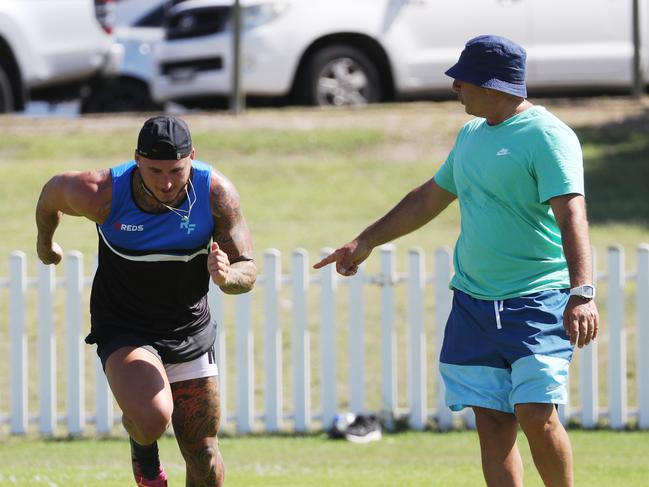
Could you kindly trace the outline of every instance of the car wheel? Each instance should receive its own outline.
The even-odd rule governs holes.
[[[81,113],[99,113],[122,112],[150,111],[159,110],[161,107],[152,100],[147,85],[140,81],[132,79],[119,78],[117,79],[103,81],[95,84],[90,88],[90,92],[83,98],[81,106]]]
[[[308,62],[302,78],[296,87],[301,102],[306,104],[324,106],[339,106],[362,105],[380,101],[382,96],[380,78],[376,67],[369,57],[356,48],[345,46],[330,46],[316,52]]]
[[[4,69],[0,65],[0,113],[8,113],[14,111],[13,94],[10,81],[6,74]]]

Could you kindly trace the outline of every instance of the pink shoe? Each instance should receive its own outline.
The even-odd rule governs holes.
[[[133,460],[132,464],[134,477],[138,487],[167,487],[168,484],[167,481],[168,480],[167,475],[162,466],[163,465],[159,465],[157,475],[153,478],[144,475],[140,466],[139,462]]]

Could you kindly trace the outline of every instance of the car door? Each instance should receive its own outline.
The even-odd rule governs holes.
[[[631,67],[633,53],[632,34],[632,1],[626,0],[522,0],[529,3],[532,9],[532,36],[528,51],[528,80],[530,86],[555,87],[629,85],[632,76]]]
[[[450,86],[450,80],[443,73],[456,62],[467,40],[478,35],[487,34],[503,35],[525,46],[530,40],[531,6],[529,2],[522,0],[457,0],[446,2],[435,0],[388,0],[383,21],[384,41],[393,65],[398,91],[405,92],[436,90]]]

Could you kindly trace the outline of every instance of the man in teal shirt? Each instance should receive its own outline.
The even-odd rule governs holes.
[[[559,419],[555,406],[566,402],[568,369],[574,346],[583,347],[596,338],[598,331],[598,313],[593,299],[592,264],[584,195],[582,152],[575,133],[546,109],[526,101],[524,48],[499,36],[479,36],[467,42],[458,62],[445,73],[453,79],[453,89],[468,113],[477,117],[463,126],[447,159],[435,176],[406,195],[390,212],[366,228],[360,235],[317,263],[315,269],[335,262],[338,273],[352,276],[375,247],[422,227],[458,198],[461,215],[461,230],[454,252],[455,274],[450,285],[455,293],[440,356],[440,370],[446,386],[446,404],[455,411],[470,406],[475,413],[480,442],[483,470],[487,486],[523,486],[523,466],[516,440],[519,424],[527,436],[536,468],[547,486],[573,486],[572,453],[569,438]]]

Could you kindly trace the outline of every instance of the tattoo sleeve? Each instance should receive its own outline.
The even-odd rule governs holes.
[[[254,260],[252,241],[249,229],[242,212],[239,195],[233,185],[220,174],[211,196],[211,209],[215,224],[213,239],[228,256],[230,263],[230,271],[225,285],[221,286],[221,290],[229,294],[240,294],[251,290],[256,280],[257,270]]]
[[[219,427],[221,412],[218,387],[218,382],[216,376],[197,379],[192,379],[171,384],[174,401],[174,409],[172,418],[174,430],[182,454],[186,461],[186,486],[211,486],[222,485],[223,479],[223,461],[219,450],[217,434]]]

